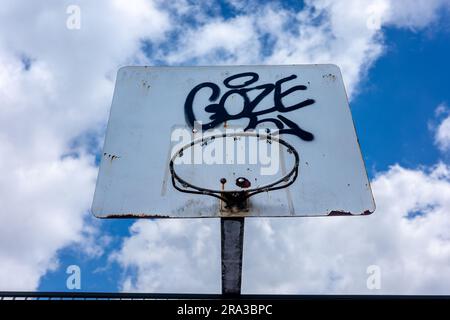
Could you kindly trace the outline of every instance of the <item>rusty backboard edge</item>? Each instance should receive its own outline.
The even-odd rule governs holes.
[[[370,215],[376,210],[371,211],[369,210],[365,210],[364,212],[356,214],[349,212],[345,211],[333,210],[334,211],[330,211],[330,213],[326,216],[365,216]]]
[[[366,166],[362,152],[358,134],[357,134],[355,122],[353,118],[346,88],[344,82],[341,82],[344,84],[343,89],[345,94],[347,105],[348,111],[349,111],[352,124],[353,131],[356,138],[356,142],[358,147],[359,152],[358,153],[360,157],[361,162],[362,162],[365,175],[367,182],[367,186],[369,190],[371,197],[373,205],[373,211],[367,210],[359,214],[355,214],[349,213],[349,215],[369,215],[373,213],[376,209],[376,204],[371,185]],[[336,68],[341,78],[343,79],[341,70],[339,66],[333,64]],[[335,211],[331,211],[327,216],[336,216],[347,215],[345,214],[331,214]]]
[[[238,214],[234,215],[226,214],[228,215],[205,216],[176,216],[178,217],[167,215],[157,214],[135,213],[137,214],[129,213],[122,214],[120,213],[113,213],[105,215],[97,215],[91,210],[92,215],[97,218],[102,219],[193,219],[202,218],[206,219],[211,218],[241,218],[239,217],[248,218],[293,218],[297,217],[308,218],[315,218],[337,216],[366,216],[370,215],[375,211],[366,210],[361,213],[353,213],[345,211],[333,210],[328,213],[318,215],[300,216],[248,216],[244,214]]]
[[[168,215],[163,215],[153,214],[153,215],[141,213],[142,214],[134,214],[128,213],[130,214],[110,214],[103,216],[99,216],[94,214],[95,217],[101,219],[163,219],[174,218]]]

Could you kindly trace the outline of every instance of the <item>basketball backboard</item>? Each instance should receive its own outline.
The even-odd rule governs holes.
[[[352,119],[340,70],[336,65],[287,65],[281,66],[156,67],[124,67],[118,71],[116,84],[92,208],[93,215],[103,218],[132,217],[168,217],[179,218],[235,216],[250,217],[256,216],[277,217],[341,215],[357,215],[368,214],[376,210]],[[231,211],[226,200],[237,191],[243,206],[237,205]]]

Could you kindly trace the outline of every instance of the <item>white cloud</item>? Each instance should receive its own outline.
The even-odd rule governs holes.
[[[450,117],[448,107],[444,104],[440,104],[435,110],[435,115],[437,118],[441,118],[445,116],[443,119],[440,119],[440,123],[436,126],[431,124],[431,128],[435,133],[435,143],[441,151],[445,152],[450,150]]]
[[[444,103],[440,103],[436,108],[434,113],[436,117],[440,117],[441,116],[449,113],[449,111],[447,105]]]
[[[2,24],[0,31],[0,170],[0,201],[2,208],[0,215],[0,289],[5,290],[31,290],[37,288],[41,275],[58,265],[56,254],[58,250],[72,243],[79,243],[81,248],[89,255],[97,255],[102,251],[92,241],[92,226],[84,224],[92,198],[96,175],[96,170],[93,156],[85,152],[87,144],[73,144],[74,139],[91,131],[95,134],[105,122],[113,88],[113,77],[119,65],[131,59],[144,59],[139,47],[142,38],[158,41],[170,27],[166,13],[160,12],[151,1],[133,1],[132,6],[126,1],[78,2],[81,9],[81,30],[70,30],[66,29],[66,8],[69,2],[56,4],[51,1],[30,2],[4,1],[0,9]],[[28,60],[31,64],[23,65],[23,59]]]
[[[399,27],[403,27],[413,29],[417,29],[425,27],[437,19],[441,9],[446,10],[450,9],[450,2],[447,0],[417,0],[413,1],[405,0],[397,0],[393,1],[390,1],[390,5],[391,9],[386,19],[388,23]]]
[[[210,19],[196,27],[186,29],[181,25],[181,39],[172,53],[158,53],[171,63],[182,63],[186,61],[193,61],[200,64],[258,64],[262,63],[273,64],[335,63],[341,66],[350,96],[354,92],[356,85],[376,58],[380,56],[383,48],[379,30],[366,25],[373,12],[366,9],[366,4],[356,1],[350,6],[340,2],[326,3],[321,1],[308,5],[303,11],[296,12],[273,5],[244,6],[246,11],[234,18],[226,20],[222,18]],[[381,16],[383,12],[374,11]]]
[[[90,203],[96,173],[89,156],[78,159],[67,158],[63,160],[57,160],[25,165],[18,166],[14,162],[15,157],[11,156],[0,165],[2,173],[1,192],[2,213],[0,217],[0,285],[3,290],[34,289],[38,284],[38,280],[47,270],[56,267],[55,253],[62,247],[74,242],[80,242],[84,231],[83,218]],[[9,154],[1,152],[3,158]]]
[[[242,16],[225,21],[222,19],[214,19],[194,30],[187,30],[179,42],[180,49],[166,58],[169,63],[181,63],[191,60],[196,59],[198,64],[235,63],[247,63],[258,58],[260,49],[257,32],[253,29],[251,17],[246,16]]]
[[[448,116],[441,122],[437,129],[435,137],[436,141],[438,145],[441,150],[446,151],[450,149],[450,116]]]
[[[110,257],[113,261],[117,261],[126,271],[121,288],[127,292],[134,291],[169,292],[175,288],[177,292],[193,293],[212,292],[220,289],[220,234],[216,232],[220,226],[216,220],[203,221],[193,220],[168,220],[158,221],[140,220],[131,227],[131,237],[125,240],[121,249]]]
[[[440,8],[449,5],[445,0],[423,1],[418,2],[381,0],[365,1],[336,1],[328,0],[306,1],[304,10],[297,12],[273,3],[261,5],[258,1],[229,1],[238,13],[237,17],[229,19],[218,17],[206,20],[202,14],[198,26],[194,27],[180,23],[178,30],[180,40],[174,44],[175,50],[168,52],[164,51],[157,54],[162,60],[174,63],[194,62],[200,64],[258,64],[262,63],[275,64],[334,63],[341,67],[349,96],[352,97],[368,70],[384,50],[382,26],[394,26],[415,29],[424,28],[436,19]]]
[[[348,217],[273,219],[247,219],[245,228],[243,290],[247,293],[311,293],[372,294],[377,293],[400,294],[448,294],[450,279],[450,239],[448,232],[450,225],[450,168],[442,163],[430,169],[418,170],[404,169],[397,164],[375,178],[372,184],[378,208],[374,215],[363,217]],[[218,265],[220,248],[218,220],[176,221],[160,220],[155,222],[139,221],[132,228],[132,236],[125,241],[122,249],[113,256],[129,271],[124,281],[124,289],[157,292],[219,292],[220,270]],[[378,265],[381,270],[381,291],[371,291],[366,288],[367,268],[371,265]]]
[[[246,259],[247,280],[243,286],[249,291],[266,292],[375,293],[366,289],[366,268],[370,265],[378,265],[382,271],[381,290],[377,293],[402,294],[412,294],[449,293],[449,286],[450,237],[446,236],[450,223],[450,182],[447,176],[438,173],[449,168],[441,164],[429,172],[406,169],[396,165],[386,172],[379,175],[372,183],[375,198],[377,202],[377,210],[372,216],[366,217],[328,219],[297,219],[289,222],[277,221],[262,221],[249,225],[247,231],[249,242],[246,249],[255,253]],[[269,228],[271,236],[263,232]],[[264,276],[269,281],[260,281]],[[262,251],[257,248],[268,248]]]

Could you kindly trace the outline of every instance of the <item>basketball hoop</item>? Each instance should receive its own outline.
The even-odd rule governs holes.
[[[310,65],[175,67],[130,66],[121,68],[118,73],[91,212],[99,218],[220,218],[222,278],[222,294],[237,296],[241,293],[242,265],[245,217],[300,217],[346,215],[366,215],[375,211],[375,203],[356,134],[340,69],[331,63]],[[299,154],[301,150],[302,178],[297,180],[300,168]]]
[[[199,138],[185,145],[175,152],[170,161],[169,167],[172,178],[172,183],[175,189],[181,192],[211,196],[219,199],[225,203],[225,207],[228,211],[232,209],[241,211],[247,209],[247,200],[251,197],[259,193],[272,191],[288,187],[297,179],[298,175],[299,161],[299,157],[298,153],[292,145],[278,137],[270,134],[265,134],[253,132],[235,132],[231,133],[223,133]],[[230,138],[229,137],[237,138],[242,137],[254,137],[264,140],[268,143],[277,143],[286,148],[287,153],[294,157],[294,163],[292,168],[280,178],[272,182],[255,188],[250,188],[251,184],[247,178],[243,176],[236,178],[235,184],[237,188],[234,190],[226,190],[212,189],[192,184],[181,177],[175,170],[175,161],[178,157],[182,157],[184,153],[187,149],[192,148],[197,145],[203,146],[218,139]],[[222,186],[228,181],[221,179]]]

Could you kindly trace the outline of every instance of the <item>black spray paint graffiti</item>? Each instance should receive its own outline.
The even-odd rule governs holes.
[[[212,103],[203,107],[205,111],[212,114],[209,118],[210,122],[202,124],[202,129],[206,130],[214,128],[230,120],[235,120],[245,118],[249,118],[249,124],[243,131],[255,129],[259,123],[271,122],[278,128],[280,134],[291,134],[296,136],[305,141],[311,141],[315,138],[313,134],[300,128],[297,124],[280,114],[276,115],[276,118],[260,118],[261,116],[277,112],[282,113],[288,113],[315,103],[314,99],[307,99],[295,104],[289,106],[285,106],[282,99],[294,92],[308,89],[303,85],[296,85],[284,91],[281,89],[282,84],[297,78],[295,74],[276,81],[275,84],[269,83],[251,87],[248,86],[258,81],[259,75],[253,72],[246,72],[233,75],[225,79],[223,83],[229,90],[220,97],[221,91],[217,84],[210,82],[205,82],[198,85],[193,88],[188,95],[185,102],[185,115],[187,124],[193,127],[197,119],[194,113],[193,104],[196,95],[201,89],[208,88],[212,91],[209,100]],[[234,94],[240,95],[244,103],[242,111],[237,114],[230,115],[224,106],[228,98]],[[258,111],[254,111],[258,104],[268,95],[273,92],[273,97],[274,105],[266,109]],[[248,93],[254,90],[262,90],[255,98],[250,99]],[[241,80],[236,85],[235,80]]]

